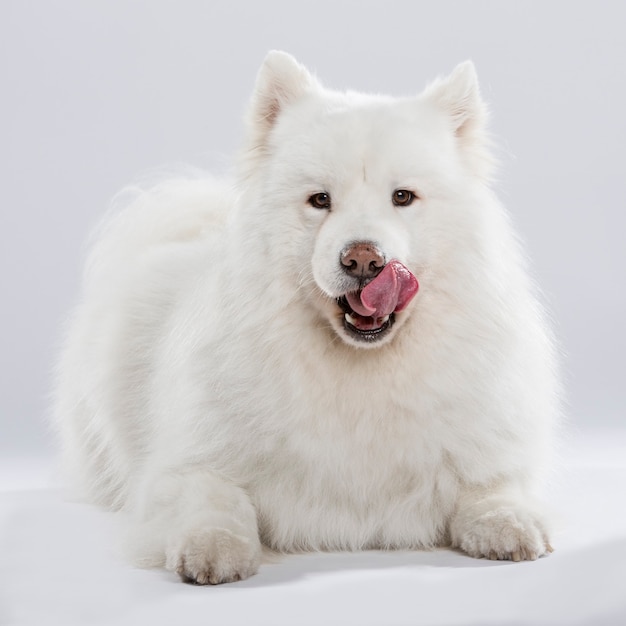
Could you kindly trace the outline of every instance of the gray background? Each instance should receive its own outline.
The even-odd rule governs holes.
[[[77,295],[84,239],[115,192],[148,169],[184,162],[223,170],[242,141],[241,119],[257,70],[268,48],[286,49],[316,72],[328,86],[406,95],[419,92],[425,83],[468,57],[476,63],[484,94],[492,108],[491,128],[498,144],[502,164],[497,187],[517,223],[554,316],[564,352],[570,412],[574,425],[612,427],[623,425],[626,298],[624,286],[624,216],[626,15],[622,2],[527,2],[307,1],[94,0],[0,0],[0,155],[1,189],[0,454],[41,454],[50,448],[44,426],[51,371],[64,317]]]

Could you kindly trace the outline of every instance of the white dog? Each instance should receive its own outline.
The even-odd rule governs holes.
[[[471,62],[466,62],[418,96],[403,99],[328,91],[287,53],[271,52],[260,70],[249,114],[247,144],[235,182],[221,182],[194,175],[140,191],[100,229],[87,266],[83,297],[74,317],[60,365],[56,412],[68,468],[92,500],[125,512],[133,559],[144,566],[163,566],[198,584],[238,581],[258,571],[263,544],[278,551],[455,546],[478,558],[530,560],[551,551],[546,523],[531,494],[544,468],[558,411],[553,347],[521,252],[506,215],[489,188],[491,161],[484,127],[486,115]]]

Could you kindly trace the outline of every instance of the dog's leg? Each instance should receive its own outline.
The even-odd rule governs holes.
[[[135,563],[145,566],[165,565],[167,569],[177,572],[185,582],[196,584],[216,584],[242,580],[254,574],[258,570],[261,552],[255,509],[245,491],[206,469],[187,467],[183,469],[169,469],[145,480],[137,491],[138,496],[130,507],[130,530],[125,543]]]
[[[521,496],[512,491],[472,488],[466,490],[459,500],[456,511],[451,520],[450,531],[452,546],[461,549],[473,557],[515,561],[532,560],[552,551],[549,541],[546,519],[538,511],[532,499]]]

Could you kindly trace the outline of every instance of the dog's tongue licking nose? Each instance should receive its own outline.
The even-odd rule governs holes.
[[[360,293],[354,292],[345,295],[352,310],[359,315],[366,317],[382,318],[394,312],[403,311],[418,291],[418,282],[414,275],[401,263],[396,260],[392,260],[384,268],[371,282],[366,285]]]

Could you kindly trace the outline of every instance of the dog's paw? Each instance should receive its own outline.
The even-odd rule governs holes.
[[[184,582],[200,585],[228,583],[246,579],[258,571],[261,553],[260,543],[223,528],[210,528],[189,533],[176,544],[169,547],[166,557],[166,565],[167,569],[177,572]]]
[[[548,532],[544,522],[536,514],[514,506],[501,506],[493,509],[464,515],[457,521],[453,530],[453,544],[471,556],[478,558],[488,558],[492,560],[508,560],[515,561],[534,560],[553,551],[548,538]]]

